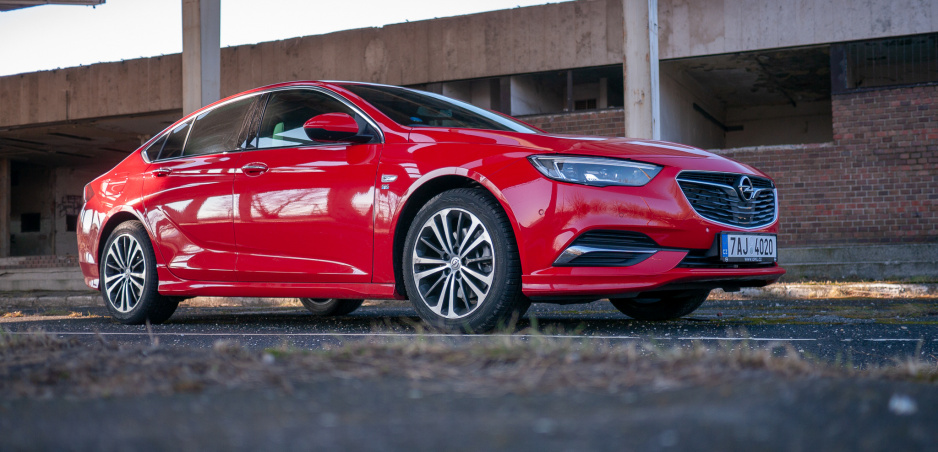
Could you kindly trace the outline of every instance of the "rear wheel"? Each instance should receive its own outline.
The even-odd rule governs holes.
[[[693,312],[707,299],[710,290],[703,290],[671,291],[651,292],[635,298],[610,298],[610,302],[622,313],[637,320],[649,320],[656,321],[680,318]]]
[[[499,204],[489,193],[479,189],[455,189],[443,193],[430,200],[417,214],[406,238],[403,258],[405,283],[408,295],[421,318],[434,327],[448,331],[485,332],[518,319],[529,309],[530,301],[521,293],[520,278],[521,270],[517,248],[509,220]]]
[[[364,300],[360,299],[355,300],[337,299],[327,299],[299,298],[300,302],[313,314],[317,316],[342,316],[350,314],[357,309],[363,304]]]
[[[158,283],[154,251],[148,235],[143,225],[137,221],[128,221],[119,225],[113,230],[106,243],[100,262],[99,274],[101,291],[107,308],[113,318],[124,324],[141,324],[147,321],[154,324],[162,323],[172,315],[178,304],[178,298],[161,296],[157,291]]]

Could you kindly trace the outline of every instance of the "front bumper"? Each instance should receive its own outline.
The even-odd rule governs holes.
[[[731,265],[689,265],[681,262],[691,253],[691,261],[714,246],[716,236],[722,231],[778,234],[777,222],[761,228],[737,228],[705,219],[696,213],[684,196],[676,178],[682,167],[668,166],[644,187],[593,187],[552,181],[543,177],[533,169],[520,166],[516,171],[499,173],[496,177],[511,174],[503,194],[517,222],[516,228],[522,267],[522,291],[531,299],[598,298],[614,295],[627,296],[649,291],[700,288],[722,288],[733,290],[744,287],[761,287],[777,281],[786,271],[776,264],[738,268]],[[638,252],[651,245],[624,246],[635,258],[626,253],[620,256],[597,254],[610,261],[622,257],[617,263],[596,266],[582,265],[578,256],[566,252],[573,246],[575,253],[584,251],[573,245],[577,238],[590,231],[619,231],[645,236],[657,251],[650,255]]]

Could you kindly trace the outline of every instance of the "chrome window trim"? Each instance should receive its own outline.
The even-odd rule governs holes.
[[[715,171],[681,170],[675,177],[675,181],[678,185],[682,196],[698,217],[708,222],[730,228],[741,230],[752,231],[767,228],[777,223],[779,214],[779,208],[778,191],[773,180],[772,182],[773,186],[772,190],[774,198],[774,212],[772,220],[763,225],[752,227],[747,227],[729,224],[709,219],[700,214],[687,197],[682,187],[680,187],[680,177],[682,173],[687,172],[721,174],[733,174],[738,176],[755,177],[771,180],[767,177],[738,173]],[[727,188],[736,193],[736,188],[729,185],[685,179],[686,182],[708,185],[723,188]],[[760,189],[764,191],[769,189]]]
[[[200,111],[198,115],[192,114],[184,121],[178,121],[157,134],[150,140],[146,143],[150,143],[165,134],[169,134],[175,127],[187,122],[191,123],[182,147],[183,153],[188,142],[189,135],[194,127],[194,122],[198,117],[206,114],[216,109],[234,102],[247,99],[263,94],[263,92],[256,92],[230,99],[212,106],[212,107],[203,111]],[[221,152],[192,155],[181,155],[178,157],[163,159],[158,158],[152,162],[143,151],[145,148],[141,145],[141,155],[146,163],[151,164],[155,162],[159,162],[176,160],[187,157],[196,157],[204,155],[222,155],[235,152],[240,152],[243,148]]]
[[[384,132],[377,122],[356,105],[338,93],[323,87],[306,85],[298,86],[286,86],[252,93],[231,99],[213,106],[195,116],[191,116],[185,121],[175,123],[154,136],[148,143],[158,140],[162,135],[170,133],[175,127],[185,122],[191,122],[190,127],[183,145],[184,151],[196,117],[233,102],[256,96],[282,91],[297,90],[311,90],[327,95],[342,103],[361,116],[378,134],[379,142],[374,144],[385,144]],[[249,149],[243,148],[217,153],[193,155],[181,155],[177,157],[162,159],[158,159],[151,161],[143,151],[146,147],[142,146],[138,149],[143,160],[148,164],[178,160],[184,158],[192,158],[210,155],[223,155],[236,152],[243,152],[291,148],[291,146],[261,148],[257,147]],[[344,143],[330,143],[294,147],[312,147],[340,145]],[[263,121],[263,112],[261,118]]]

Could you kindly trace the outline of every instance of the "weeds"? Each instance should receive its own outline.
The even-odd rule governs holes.
[[[259,351],[249,350],[232,341],[218,341],[210,350],[161,346],[156,340],[147,345],[118,347],[101,340],[85,346],[40,332],[13,334],[0,331],[0,393],[15,396],[62,395],[92,397],[202,391],[207,389],[270,386],[289,391],[296,385],[329,378],[349,379],[396,378],[419,381],[422,389],[484,393],[541,392],[555,393],[570,390],[594,390],[615,392],[632,388],[662,388],[717,383],[749,378],[866,378],[938,383],[938,361],[934,357],[897,360],[894,365],[865,369],[850,368],[848,359],[842,359],[833,364],[806,357],[785,343],[759,345],[743,340],[710,348],[698,342],[683,346],[661,345],[649,340],[621,342],[586,340],[553,328],[539,329],[536,321],[516,334],[502,334],[454,344],[451,337],[424,334],[377,341],[363,340],[314,351],[297,349],[286,343],[277,348]],[[735,338],[746,332],[727,332]]]

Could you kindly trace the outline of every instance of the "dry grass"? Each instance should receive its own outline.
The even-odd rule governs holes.
[[[3,312],[1,317],[6,318],[10,318],[23,317],[26,315],[21,311],[14,311],[10,312]]]
[[[165,394],[229,388],[274,387],[290,392],[295,385],[327,378],[356,379],[401,378],[419,382],[422,390],[491,393],[528,392],[560,392],[573,389],[617,392],[631,388],[667,388],[772,376],[780,378],[868,378],[938,383],[937,363],[911,360],[876,369],[858,370],[805,360],[789,346],[779,344],[762,347],[746,343],[708,349],[698,344],[690,347],[664,347],[634,343],[615,345],[549,339],[536,335],[526,338],[514,337],[473,345],[451,345],[428,337],[379,343],[355,342],[331,349],[311,351],[283,348],[252,352],[235,343],[219,341],[211,350],[152,346],[117,347],[101,339],[91,346],[52,337],[40,332],[13,335],[0,332],[0,394],[17,397],[69,396],[74,397],[100,397],[157,393]]]
[[[45,317],[57,317],[80,318],[91,318],[98,317],[100,316],[93,315],[89,312],[85,312],[75,311],[63,309],[51,309],[40,312],[39,315]]]

